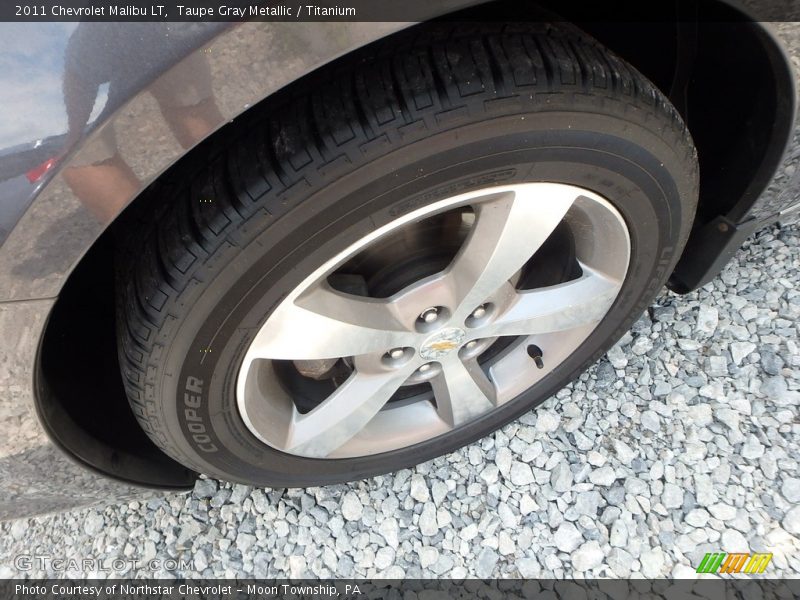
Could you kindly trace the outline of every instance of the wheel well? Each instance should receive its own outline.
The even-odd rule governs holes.
[[[723,0],[712,0],[698,4],[688,13],[678,2],[625,0],[612,3],[587,3],[582,0],[541,0],[524,8],[517,2],[503,0],[462,11],[463,18],[480,22],[493,21],[519,22],[549,13],[582,29],[648,77],[674,104],[688,125],[698,151],[701,180],[696,226],[700,226],[723,214],[735,223],[742,220],[771,179],[781,159],[793,129],[795,85],[791,66],[779,45],[762,24],[754,22]]]
[[[794,84],[780,49],[760,25],[741,20],[735,10],[720,2],[706,4],[706,13],[692,23],[675,13],[675,4],[662,1],[663,15],[653,20],[655,3],[646,3],[649,20],[637,22],[637,3],[618,3],[623,17],[612,23],[613,15],[604,14],[602,20],[586,14],[586,3],[581,0],[544,0],[539,3],[590,34],[646,75],[671,99],[686,120],[698,149],[701,179],[701,193],[694,235],[702,235],[703,227],[723,214],[735,223],[741,220],[766,186],[778,164],[792,128]],[[43,423],[57,443],[83,463],[107,475],[135,483],[157,487],[189,487],[196,475],[163,454],[140,429],[125,399],[117,358],[114,309],[115,235],[153,194],[143,193],[93,245],[69,277],[56,302],[43,337],[37,366],[36,397]],[[520,8],[519,3],[502,1],[485,4],[446,18],[518,22],[527,18],[541,18],[541,8]],[[197,153],[207,151],[217,137],[227,135],[225,127],[168,171],[172,174]]]
[[[161,452],[138,425],[128,405],[122,383],[117,355],[114,304],[114,246],[111,234],[107,231],[97,242],[72,273],[51,312],[39,351],[35,382],[35,392],[40,417],[52,440],[86,466],[107,476],[143,486],[169,489],[190,487],[196,478],[196,474],[180,465]]]

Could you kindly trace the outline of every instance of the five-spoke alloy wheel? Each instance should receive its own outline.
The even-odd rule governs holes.
[[[369,455],[408,446],[457,428],[521,394],[572,353],[607,313],[616,298],[627,271],[630,252],[628,232],[622,217],[603,197],[575,186],[550,183],[528,183],[481,189],[440,201],[397,219],[356,242],[314,272],[285,298],[256,335],[242,363],[237,386],[237,403],[243,418],[254,435],[277,450],[308,457],[335,458]],[[403,228],[448,211],[472,222],[462,246],[446,269],[410,283],[387,299],[345,293],[332,287],[328,278],[341,265],[387,236],[402,234]],[[539,268],[536,253],[563,222],[574,243],[577,276],[566,281],[532,289],[518,289],[522,270]],[[339,384],[310,411],[300,412],[272,361],[299,361],[306,371],[316,360],[323,372],[333,374],[339,361],[345,363]],[[429,382],[433,394],[423,391],[399,402],[392,401],[400,387]],[[497,344],[503,350],[484,363],[480,358]],[[401,261],[403,256],[390,256],[387,260]]]

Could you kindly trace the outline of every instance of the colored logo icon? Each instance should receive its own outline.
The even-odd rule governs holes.
[[[768,565],[771,561],[773,553],[706,553],[696,570],[697,573],[743,573],[754,574],[763,573]]]

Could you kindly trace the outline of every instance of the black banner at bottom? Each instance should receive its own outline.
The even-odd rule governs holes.
[[[378,600],[424,600],[475,599],[498,600],[514,599],[537,600],[623,600],[627,599],[708,600],[737,599],[750,600],[773,599],[790,600],[800,597],[800,580],[738,577],[733,579],[673,580],[379,580],[137,580],[132,579],[86,580],[0,580],[0,597],[4,600],[109,600],[150,599],[175,600],[297,600],[301,599]]]

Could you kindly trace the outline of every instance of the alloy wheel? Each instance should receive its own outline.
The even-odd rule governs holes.
[[[478,190],[444,199],[400,217],[350,245],[313,272],[279,304],[259,330],[246,353],[237,378],[237,406],[246,425],[259,440],[280,451],[310,458],[339,458],[367,456],[402,448],[445,434],[474,421],[514,399],[548,375],[586,340],[613,305],[627,273],[631,251],[628,230],[618,211],[603,197],[580,187],[554,183],[526,183]],[[348,289],[336,284],[336,270],[389,238],[442,215],[454,215],[466,233],[451,260],[435,273],[411,272],[412,280],[386,297],[375,297],[365,285]],[[564,281],[527,287],[525,274],[545,270],[553,255],[541,256],[540,250],[556,232],[567,232],[574,267]],[[299,405],[286,380],[287,372],[305,384],[315,399],[310,406]],[[403,264],[399,255],[387,261]]]

